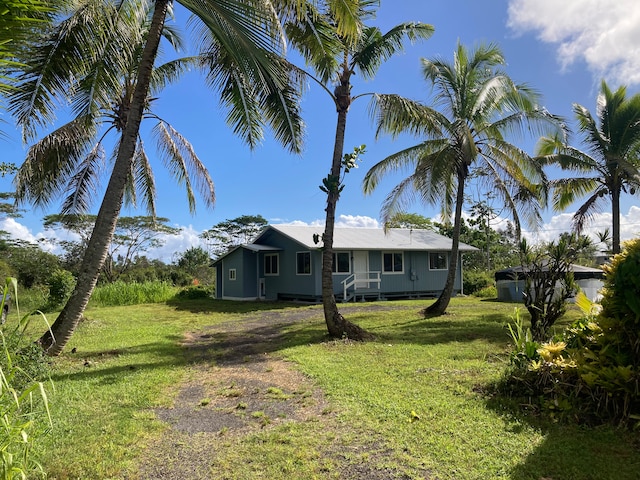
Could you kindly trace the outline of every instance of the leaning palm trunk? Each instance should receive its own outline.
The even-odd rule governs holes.
[[[444,314],[449,304],[453,294],[457,269],[459,250],[459,246],[462,216],[462,211],[464,200],[464,184],[466,175],[461,171],[458,175],[458,180],[455,212],[451,254],[447,276],[444,288],[436,302],[430,305],[422,311],[425,316],[437,315],[436,316]]]
[[[73,293],[50,330],[43,335],[39,341],[45,351],[52,356],[60,354],[69,340],[77,326],[87,305],[97,281],[99,273],[105,261],[122,205],[127,182],[131,174],[131,164],[135,151],[145,103],[148,95],[152,70],[155,60],[168,7],[170,0],[156,0],[154,12],[140,63],[130,109],[120,143],[115,163],[81,266],[76,287]]]
[[[327,199],[325,229],[323,237],[322,272],[322,295],[325,319],[329,335],[335,338],[347,337],[354,340],[363,340],[370,337],[362,328],[346,320],[339,312],[333,290],[333,276],[332,272],[333,260],[333,243],[335,223],[335,215],[340,192],[340,179],[342,172],[342,158],[346,128],[347,114],[350,102],[348,85],[341,85],[336,88],[338,115],[332,163],[328,184]],[[341,90],[344,94],[340,95]]]

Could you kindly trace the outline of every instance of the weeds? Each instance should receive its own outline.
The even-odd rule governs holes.
[[[36,476],[46,478],[44,470],[31,454],[31,450],[34,444],[52,425],[47,396],[43,383],[39,379],[43,377],[45,364],[42,352],[36,345],[25,345],[25,331],[30,320],[30,314],[19,319],[17,326],[10,328],[10,324],[3,324],[0,331],[0,479],[7,480],[19,478],[24,479]],[[11,289],[17,306],[17,279],[7,278],[4,287],[0,309],[4,309]]]

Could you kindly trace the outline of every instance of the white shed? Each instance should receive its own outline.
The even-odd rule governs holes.
[[[498,271],[495,275],[498,301],[512,301],[519,302],[523,301],[522,293],[524,288],[527,272],[523,266],[517,266]],[[590,300],[595,301],[599,300],[600,296],[600,291],[603,286],[604,271],[599,268],[592,268],[573,264],[571,268],[574,278],[581,289]]]

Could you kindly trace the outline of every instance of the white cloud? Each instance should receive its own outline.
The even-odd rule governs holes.
[[[538,38],[544,42],[557,45],[557,52],[561,64],[566,67],[580,60],[585,62],[597,78],[605,77],[611,83],[628,85],[640,84],[640,11],[637,0],[572,0],[568,1],[546,0],[510,0],[508,8],[508,25],[516,34],[531,31],[537,32]]]
[[[196,231],[192,225],[185,227],[175,225],[176,228],[181,228],[181,231],[176,235],[168,235],[160,236],[159,239],[165,242],[163,246],[147,251],[146,255],[151,258],[156,258],[161,260],[166,263],[171,263],[175,261],[176,257],[188,249],[194,247],[201,247],[206,248],[205,243],[199,237],[200,232]]]
[[[55,241],[51,241],[56,237],[47,231],[44,233],[33,234],[30,229],[13,218],[2,218],[0,221],[0,230],[6,231],[9,235],[9,238],[38,244],[43,250],[56,254],[60,253]]]
[[[533,232],[523,232],[523,236],[533,242],[546,242],[557,239],[561,233],[570,231],[572,227],[572,219],[575,212],[570,213],[564,213],[554,216],[537,231]],[[640,207],[635,206],[631,206],[626,214],[622,213],[620,218],[621,230],[620,236],[622,241],[640,237]],[[603,232],[607,227],[611,233],[612,215],[610,212],[595,214],[585,228],[583,232],[596,242],[598,242],[597,232]]]
[[[348,215],[343,214],[338,217],[335,223],[335,227],[349,228],[381,228],[378,220],[368,216]],[[283,225],[302,226],[324,226],[325,220],[318,219],[311,222],[307,222],[299,220],[292,221],[279,223]]]
[[[339,227],[364,228],[380,228],[379,220],[366,216],[340,215],[336,222],[336,226]]]

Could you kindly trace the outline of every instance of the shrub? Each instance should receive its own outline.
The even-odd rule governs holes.
[[[469,271],[464,273],[464,293],[468,295],[473,295],[477,292],[484,289],[495,285],[494,279],[491,273],[484,271]]]
[[[173,271],[172,271],[170,275],[172,283],[176,286],[181,287],[191,285],[194,276],[184,270],[178,269]]]
[[[531,397],[543,409],[556,418],[565,417],[591,423],[611,422],[627,425],[640,424],[640,324],[640,239],[628,244],[622,253],[615,256],[611,264],[605,268],[605,287],[603,291],[602,308],[590,302],[583,294],[579,294],[576,302],[585,315],[565,330],[561,338],[541,345],[536,350],[538,358],[531,354],[524,362],[513,362],[503,385],[508,387],[508,391],[517,395]]]
[[[474,292],[473,296],[480,298],[497,298],[497,289],[495,285],[490,285]]]
[[[524,303],[529,312],[531,319],[531,327],[534,338],[540,341],[547,339],[550,329],[560,317],[566,313],[566,300],[574,296],[579,288],[576,283],[570,267],[589,241],[587,237],[578,237],[574,235],[560,237],[559,241],[533,247],[529,246],[525,240],[521,240],[520,247],[521,263],[526,273],[523,294]]]
[[[198,299],[211,298],[215,292],[214,287],[208,286],[198,285],[184,288],[179,291],[175,296],[176,299],[180,299],[184,300],[189,299]]]
[[[76,280],[72,273],[66,270],[60,269],[56,269],[50,276],[48,281],[49,289],[49,293],[47,301],[47,310],[52,310],[60,306],[66,302],[75,288]]]

